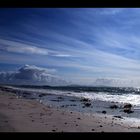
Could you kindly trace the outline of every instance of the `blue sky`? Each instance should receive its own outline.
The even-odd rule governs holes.
[[[5,8],[1,8],[0,11],[0,71],[12,71],[25,64],[34,65],[50,69],[55,69],[55,73],[64,79],[69,80],[75,83],[79,83],[88,84],[92,83],[94,79],[103,78],[108,78],[112,79],[116,78],[121,79],[132,79],[139,80],[140,76],[140,8],[13,8],[9,9]]]

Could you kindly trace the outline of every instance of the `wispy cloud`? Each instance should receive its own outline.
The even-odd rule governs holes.
[[[46,55],[50,55],[58,57],[69,57],[71,56],[67,54],[63,54],[56,52],[58,51],[47,50],[49,49],[34,46],[23,43],[21,43],[16,41],[12,41],[8,40],[0,39],[0,50],[11,52],[16,53],[31,54]]]
[[[140,35],[139,31],[140,21],[140,9],[118,8],[95,8],[67,9],[59,8],[57,9],[43,9],[43,11],[36,12],[35,10],[35,14],[29,10],[28,14],[24,18],[24,22],[21,17],[20,21],[15,19],[13,24],[10,27],[0,23],[0,29],[2,29],[0,33],[0,63],[20,64],[29,63],[27,64],[43,65],[51,67],[57,69],[57,73],[66,78],[74,79],[79,79],[79,82],[83,80],[85,83],[89,81],[92,82],[92,79],[99,78],[104,78],[137,79],[140,75],[139,70],[140,72],[140,43],[139,39]]]

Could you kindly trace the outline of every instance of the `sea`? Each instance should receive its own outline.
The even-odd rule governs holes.
[[[51,107],[62,108],[65,110],[78,111],[84,113],[90,113],[88,114],[96,113],[112,115],[132,118],[136,118],[140,119],[140,88],[128,87],[97,87],[77,86],[42,86],[24,85],[16,86],[13,85],[3,86],[13,92],[17,95],[17,98],[24,98],[29,99],[36,100],[43,104]],[[124,105],[128,103],[132,105],[132,113],[128,113],[124,112],[123,107]],[[117,108],[111,108],[112,105],[117,105]]]

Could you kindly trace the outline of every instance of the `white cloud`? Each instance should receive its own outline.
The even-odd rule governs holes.
[[[63,53],[55,51],[50,50],[45,48],[35,46],[26,44],[27,43],[21,43],[16,41],[12,41],[3,39],[0,39],[0,50],[6,51],[9,52],[17,53],[30,54],[46,55],[54,56],[59,57],[70,57],[70,55],[68,54]]]
[[[56,54],[52,56],[61,57],[70,57],[72,55],[62,54]]]
[[[0,72],[0,83],[5,84],[24,84],[29,85],[27,84],[34,85],[52,85],[50,86],[59,85],[66,85],[67,83],[66,81],[55,75],[51,74],[51,73],[56,71],[54,69],[50,69],[42,68],[32,65],[26,65],[18,69],[18,71],[10,72]]]
[[[12,41],[1,39],[0,40],[0,49],[5,51],[18,53],[33,54],[48,55],[48,50],[44,48],[40,48],[35,46],[29,45],[23,43]]]

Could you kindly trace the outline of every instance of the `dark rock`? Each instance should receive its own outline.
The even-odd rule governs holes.
[[[130,109],[132,108],[126,108],[125,107],[124,112],[130,114],[128,113],[132,113],[135,112]]]
[[[91,106],[91,103],[85,103],[83,104],[87,107]]]
[[[46,94],[40,94],[39,97],[47,96],[46,95]]]
[[[110,108],[113,109],[117,109],[119,107],[116,105],[111,105]]]
[[[79,101],[88,102],[90,101],[90,100],[86,98],[84,98]]]
[[[53,101],[59,102],[61,100],[52,99],[54,100],[50,100]]]
[[[100,127],[103,127],[101,124]]]
[[[65,98],[62,97],[58,97],[58,99],[63,100]]]
[[[131,108],[133,106],[129,103],[128,103],[124,105],[123,108]]]
[[[76,106],[76,104],[72,104],[69,106]]]
[[[106,111],[102,111],[103,114],[106,114]]]
[[[126,113],[131,113],[135,112],[131,110],[132,106],[130,103],[128,103],[124,105],[123,108],[125,110],[122,110]]]
[[[29,92],[23,92],[24,95],[31,95],[31,93]]]
[[[118,118],[123,119],[123,117],[121,116],[112,116]]]
[[[77,118],[77,119],[81,120],[81,118]]]
[[[95,129],[92,129],[92,131],[95,131]]]

